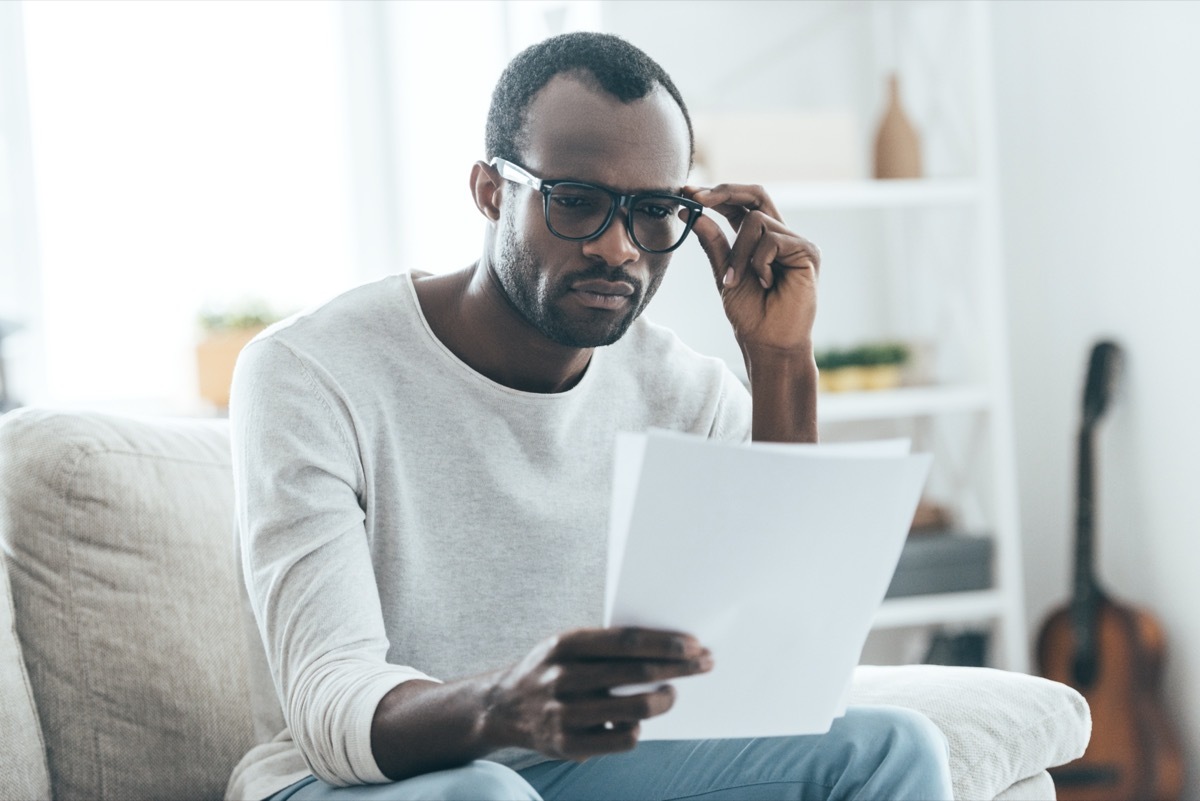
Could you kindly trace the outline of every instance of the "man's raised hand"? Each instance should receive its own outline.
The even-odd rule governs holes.
[[[711,188],[684,187],[683,194],[726,217],[736,234],[732,246],[716,221],[701,215],[693,229],[709,261],[721,295],[725,312],[744,351],[762,348],[777,351],[792,352],[811,348],[811,334],[816,311],[816,294],[821,252],[814,244],[787,228],[773,202],[760,185],[721,184]]]

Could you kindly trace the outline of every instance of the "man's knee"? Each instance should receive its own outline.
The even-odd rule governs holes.
[[[863,765],[861,769],[874,775],[869,782],[896,789],[894,797],[936,798],[950,796],[949,747],[943,732],[924,715],[914,710],[898,707],[859,708],[856,722],[861,729],[860,734],[871,733],[857,738],[860,744],[870,743],[874,746],[859,752],[863,758],[874,765]]]
[[[885,718],[887,722],[885,730],[890,738],[890,750],[898,756],[907,754],[915,758],[925,754],[944,761],[948,756],[948,744],[944,734],[930,719],[921,713],[907,708],[891,707],[886,709]]]
[[[430,793],[422,796],[430,801],[542,801],[535,790],[518,773],[498,763],[480,760],[459,768],[428,775],[428,779],[437,779],[421,789]]]

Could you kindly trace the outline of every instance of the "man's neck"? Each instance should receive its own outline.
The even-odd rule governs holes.
[[[512,305],[491,272],[480,262],[468,268],[444,275],[414,277],[414,284],[422,310],[435,336],[463,362],[482,375],[504,386],[527,392],[554,393],[570,389],[580,380],[591,358],[592,350],[561,345],[548,339],[528,322]]]

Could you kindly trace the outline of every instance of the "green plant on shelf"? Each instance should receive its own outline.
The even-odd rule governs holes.
[[[824,391],[834,392],[888,389],[899,385],[902,380],[902,368],[909,360],[910,350],[906,344],[899,342],[866,343],[847,349],[831,348],[818,351],[816,359],[820,375],[820,388]]]
[[[258,300],[251,300],[225,306],[210,306],[203,309],[198,316],[199,325],[206,333],[212,333],[260,329],[279,320],[284,316],[276,312],[265,302]]]

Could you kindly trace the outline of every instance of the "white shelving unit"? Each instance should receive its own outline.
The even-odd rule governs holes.
[[[915,2],[864,7],[874,18],[862,28],[874,40],[860,51],[874,53],[878,61],[871,65],[881,87],[889,70],[899,70],[906,107],[929,145],[951,153],[923,153],[932,177],[915,180],[822,182],[765,185],[787,219],[831,220],[832,241],[817,239],[826,254],[827,270],[855,271],[854,290],[873,292],[874,328],[861,337],[879,336],[881,326],[892,338],[924,341],[937,355],[929,384],[888,391],[822,394],[818,404],[822,430],[836,429],[839,438],[876,437],[882,432],[912,435],[917,448],[935,453],[930,488],[952,512],[958,529],[993,540],[993,579],[991,589],[888,599],[875,617],[875,630],[985,627],[991,632],[989,661],[996,666],[1024,672],[1030,666],[1025,628],[1014,458],[999,244],[987,8],[981,3]],[[840,249],[858,255],[829,268],[839,250],[838,230],[850,237],[868,234],[883,244],[875,251]]]
[[[605,3],[605,21],[613,31],[647,47],[675,77],[696,119],[779,114],[805,121],[796,132],[819,120],[849,121],[839,132],[858,128],[857,143],[865,169],[884,102],[888,74],[898,72],[903,104],[923,140],[924,178],[878,182],[847,173],[844,180],[784,181],[815,161],[810,151],[784,165],[787,153],[754,153],[753,166],[723,167],[718,148],[698,126],[696,139],[709,158],[696,182],[745,181],[763,184],[790,228],[821,246],[823,262],[814,340],[819,350],[893,338],[914,344],[924,379],[892,391],[821,395],[818,414],[823,441],[911,436],[915,448],[935,456],[926,496],[948,509],[955,529],[993,541],[993,581],[987,590],[885,600],[865,656],[872,661],[906,662],[925,654],[910,647],[933,630],[987,627],[990,665],[1027,671],[1029,664],[1025,627],[1000,245],[987,4],[978,0],[847,3],[837,0],[813,0],[803,3],[740,3],[735,14],[724,4],[696,4],[692,14],[680,15],[677,2]],[[680,250],[648,315],[675,330],[695,349],[723,358],[736,373],[743,362],[712,287],[711,270],[699,247]],[[807,141],[770,138],[769,148],[822,148],[830,145],[827,131]],[[756,148],[756,130],[747,121],[744,140],[728,147]],[[722,52],[727,59],[696,59],[697,52]],[[888,653],[883,660],[871,649],[873,639]],[[854,164],[843,151],[831,163]]]
[[[824,423],[912,418],[958,412],[985,412],[991,409],[992,396],[985,386],[959,385],[904,387],[893,390],[837,393],[823,393],[819,398],[818,417]]]
[[[771,195],[778,205],[794,210],[815,209],[889,209],[963,205],[977,202],[979,195],[979,186],[975,181],[967,180],[927,179],[919,180],[810,182],[778,185],[770,187]]]
[[[928,595],[886,600],[874,620],[874,628],[884,629],[941,624],[955,624],[986,623],[1002,615],[1004,607],[1004,597],[1001,591],[994,589],[979,591]]]

